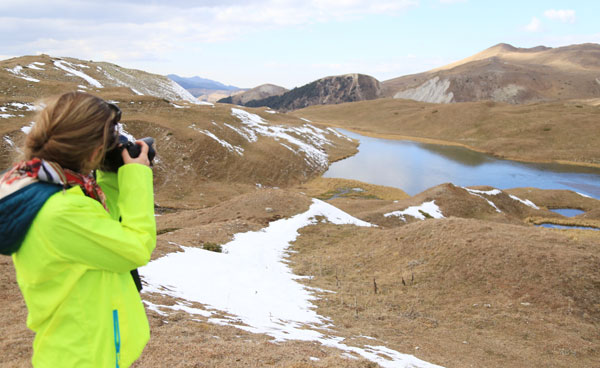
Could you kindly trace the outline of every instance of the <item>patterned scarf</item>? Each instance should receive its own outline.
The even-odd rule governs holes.
[[[59,185],[66,189],[75,185],[80,186],[83,192],[89,197],[96,200],[101,203],[107,212],[109,211],[106,205],[106,199],[102,190],[91,175],[83,175],[68,169],[64,169],[56,163],[36,158],[31,159],[33,160],[19,162],[0,179],[0,182],[9,185],[18,180],[23,179],[28,177],[35,180]]]

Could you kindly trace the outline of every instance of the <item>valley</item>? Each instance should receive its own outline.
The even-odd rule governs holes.
[[[59,92],[81,90],[117,103],[123,112],[122,129],[137,137],[154,136],[158,154],[154,164],[157,247],[149,264],[140,270],[145,289],[142,293],[153,335],[136,367],[162,366],[185,367],[410,367],[461,366],[518,367],[529,366],[590,367],[600,357],[600,277],[600,231],[547,229],[534,226],[543,223],[600,227],[600,201],[568,189],[539,189],[535,185],[497,188],[487,183],[465,187],[457,183],[435,184],[417,192],[345,178],[322,177],[332,164],[359,152],[361,143],[332,128],[341,128],[369,136],[465,147],[506,159],[535,162],[566,162],[584,167],[600,167],[600,153],[597,144],[600,107],[585,98],[518,104],[489,101],[430,103],[381,96],[386,87],[378,86],[370,100],[312,106],[286,113],[267,107],[251,107],[197,101],[189,92],[161,76],[102,63],[41,55],[0,61],[0,169],[5,170],[16,158],[40,99]],[[3,367],[20,367],[29,365],[33,335],[25,326],[27,311],[17,286],[11,258],[0,258],[0,296],[4,312],[0,320],[0,362]],[[559,208],[580,209],[574,217],[566,217],[551,210]]]

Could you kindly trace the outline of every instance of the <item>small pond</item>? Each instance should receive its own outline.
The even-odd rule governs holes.
[[[589,230],[593,230],[600,231],[600,228],[591,227],[579,226],[557,225],[559,224],[543,223],[545,224],[540,224],[535,226],[541,227],[559,229],[576,229]]]
[[[574,217],[581,214],[585,213],[585,211],[577,209],[563,208],[559,208],[561,209],[550,209],[551,211],[562,215],[566,217]]]
[[[461,147],[435,145],[413,142],[374,138],[339,129],[344,134],[360,141],[359,151],[356,155],[332,164],[323,177],[353,179],[369,183],[400,188],[410,195],[414,195],[434,186],[448,182],[461,186],[487,185],[501,189],[521,187],[535,187],[543,189],[565,189],[572,190],[584,195],[600,199],[600,169],[558,164],[525,163],[500,159]]]

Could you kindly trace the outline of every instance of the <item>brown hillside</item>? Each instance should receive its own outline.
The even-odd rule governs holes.
[[[572,233],[471,219],[450,218],[439,220],[426,220],[391,229],[370,229],[321,225],[305,228],[294,247],[295,252],[291,257],[295,271],[301,275],[315,275],[306,281],[307,285],[336,292],[323,294],[317,302],[320,312],[333,319],[335,325],[347,336],[365,335],[386,341],[389,346],[400,351],[410,351],[423,360],[449,367],[542,367],[590,367],[596,364],[600,347],[597,332],[600,325],[600,285],[598,237],[583,239]]]
[[[600,109],[596,106],[591,106],[575,102],[563,102],[543,103],[517,106],[490,102],[480,102],[449,104],[430,104],[406,100],[390,99],[377,99],[379,100],[327,106],[314,106],[291,113],[292,115],[309,119],[313,121],[355,131],[362,134],[395,139],[411,139],[444,144],[467,146],[472,149],[492,154],[499,157],[527,161],[547,162],[552,161],[567,161],[582,165],[600,165],[600,149],[597,144],[600,118]]]
[[[313,178],[326,170],[329,160],[335,161],[355,152],[355,144],[328,130],[323,130],[299,119],[280,114],[265,113],[265,109],[236,109],[257,121],[245,121],[236,115],[230,105],[195,104],[190,101],[181,101],[190,94],[176,86],[169,90],[173,83],[165,77],[121,68],[111,64],[52,57],[43,55],[0,61],[0,136],[0,169],[6,169],[18,154],[18,148],[26,135],[20,130],[34,119],[33,105],[41,98],[68,91],[83,90],[118,103],[123,112],[123,124],[125,129],[136,137],[151,136],[156,139],[158,157],[155,167],[155,182],[157,189],[157,199],[162,206],[168,201],[186,199],[195,204],[207,205],[257,186],[282,186],[299,183]],[[52,65],[66,59],[75,72],[69,73]],[[123,85],[129,76],[136,80],[132,85],[110,86],[118,79]],[[81,73],[101,84],[102,88],[90,84],[76,73]],[[218,198],[206,194],[207,190],[218,194]],[[137,95],[141,91],[149,91],[149,95]],[[220,182],[221,186],[212,186],[213,182]],[[7,70],[20,71],[17,75]],[[36,83],[23,78],[36,79]],[[169,96],[178,98],[172,101]]]
[[[600,44],[585,44],[554,48],[540,46],[530,49],[518,48],[505,44],[499,44],[463,60],[422,73],[400,77],[383,82],[385,97],[407,98],[427,102],[462,102],[488,100],[518,104],[552,100],[575,99],[588,99],[600,97]]]

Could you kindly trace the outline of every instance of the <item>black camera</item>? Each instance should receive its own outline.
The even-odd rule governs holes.
[[[117,145],[106,153],[104,161],[101,167],[101,170],[109,172],[117,172],[119,168],[124,165],[124,162],[121,153],[126,148],[131,158],[135,158],[139,156],[141,152],[141,147],[134,142],[131,142],[125,135],[119,134]],[[139,139],[143,141],[149,146],[148,157],[151,166],[156,153],[153,147],[154,139],[150,137]]]

